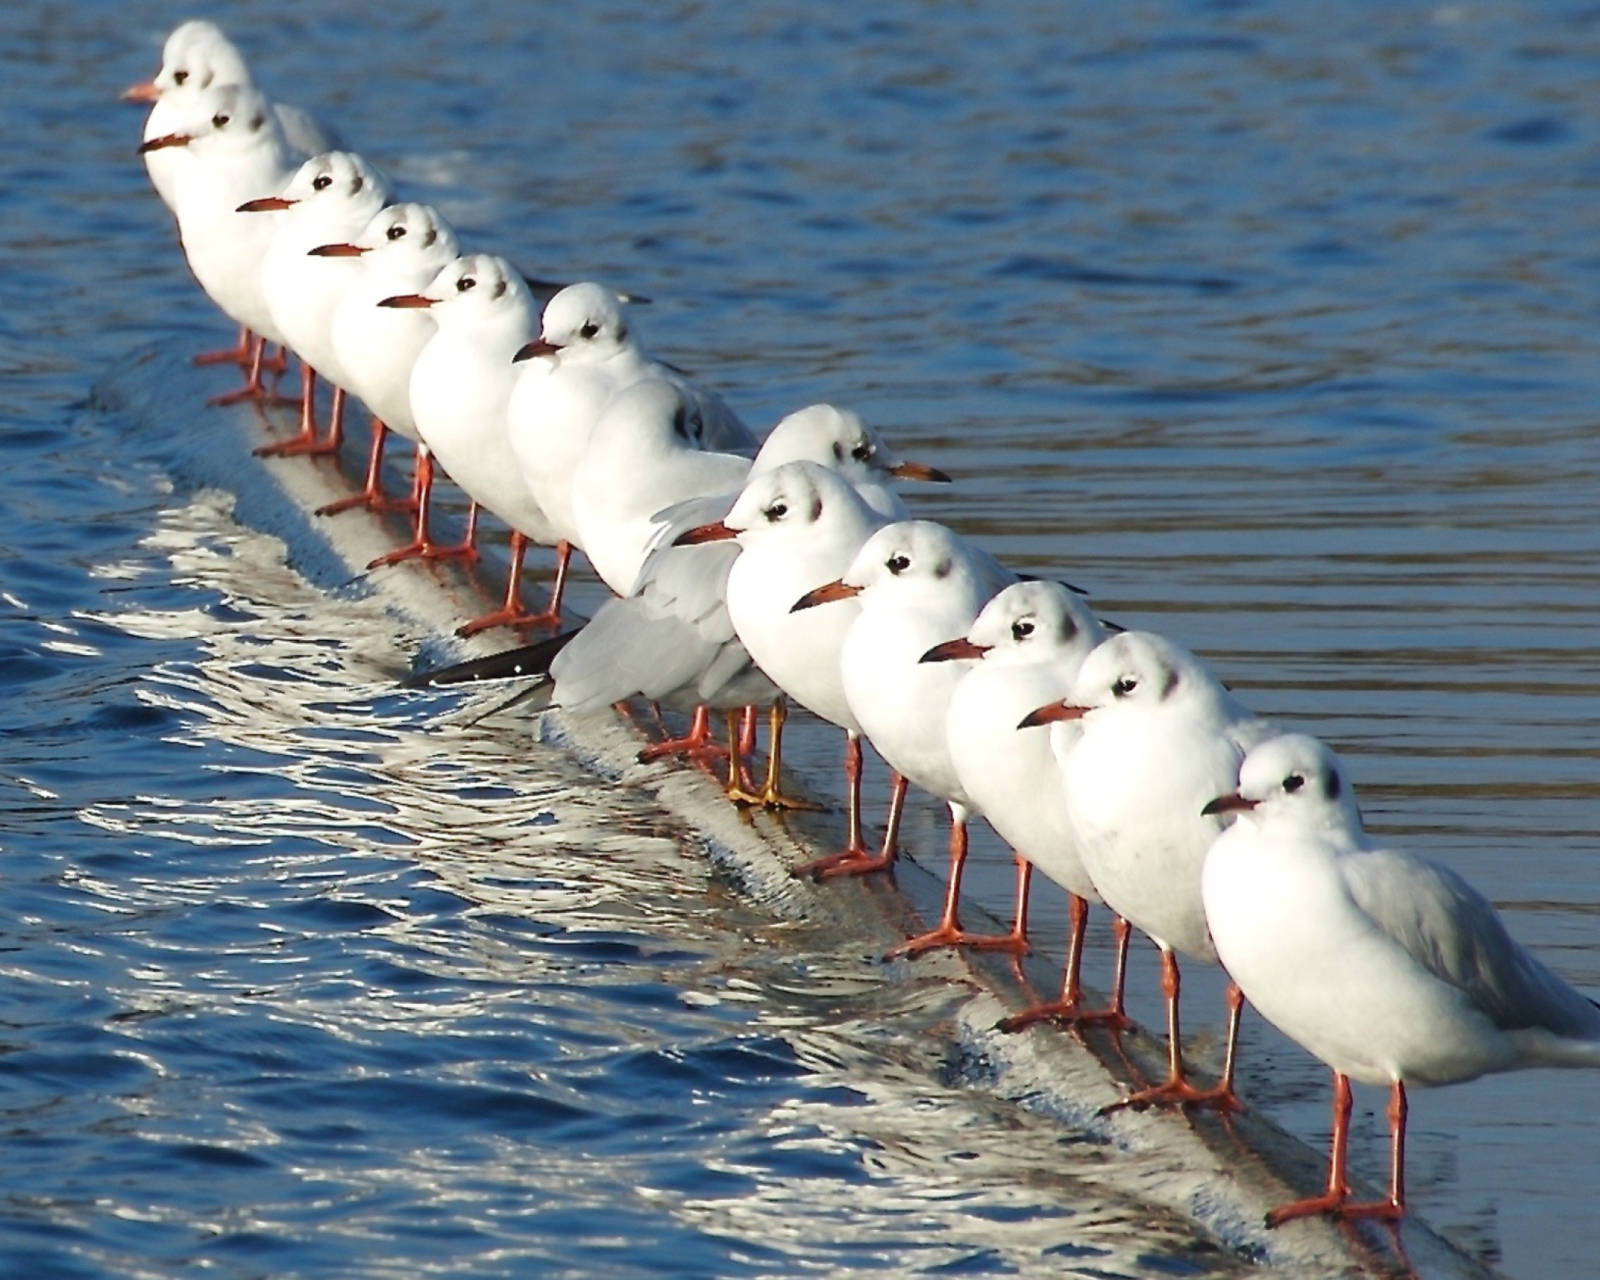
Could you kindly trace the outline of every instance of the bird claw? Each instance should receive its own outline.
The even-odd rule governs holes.
[[[964,947],[976,950],[1003,951],[1018,955],[1025,954],[1030,948],[1025,938],[1015,933],[1003,935],[981,935],[969,933],[958,926],[943,925],[935,929],[910,939],[892,948],[884,954],[884,961],[899,958],[913,958],[931,950],[946,947]]]
[[[1102,1118],[1122,1109],[1142,1110],[1151,1106],[1179,1107],[1212,1110],[1225,1114],[1245,1111],[1245,1106],[1230,1085],[1220,1085],[1210,1089],[1201,1089],[1189,1084],[1186,1079],[1177,1079],[1131,1093],[1127,1097],[1101,1108],[1099,1114]]]
[[[1018,1032],[1039,1022],[1050,1021],[1073,1026],[1097,1025],[1120,1031],[1131,1029],[1134,1023],[1118,1009],[1084,1010],[1077,1001],[1054,1001],[1033,1006],[996,1022],[996,1030],[1007,1034]]]
[[[1390,1200],[1350,1203],[1348,1187],[1340,1190],[1292,1202],[1270,1211],[1265,1217],[1265,1225],[1270,1229],[1299,1218],[1327,1215],[1343,1220],[1371,1219],[1396,1223],[1404,1217],[1404,1206]]]

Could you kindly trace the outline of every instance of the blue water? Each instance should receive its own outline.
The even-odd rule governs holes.
[[[821,397],[858,407],[905,452],[959,473],[960,485],[920,501],[1023,568],[1062,571],[1122,623],[1157,626],[1206,654],[1254,707],[1330,738],[1349,758],[1373,826],[1466,872],[1568,979],[1600,993],[1600,647],[1596,641],[1596,460],[1600,19],[1579,6],[1140,4],[424,6],[285,3],[217,12],[273,93],[321,109],[405,188],[542,276],[607,279],[656,298],[637,323],[656,350],[713,381],[755,423]],[[0,15],[0,438],[4,438],[0,810],[0,1099],[6,1134],[0,1272],[18,1276],[902,1273],[1181,1274],[1241,1269],[1178,1225],[1106,1201],[1085,1158],[1043,1120],[965,1085],[914,1034],[960,993],[878,988],[739,898],[642,797],[597,786],[561,753],[485,730],[444,733],[390,682],[427,638],[232,520],[227,498],[192,488],[174,444],[88,403],[95,382],[151,340],[211,345],[229,332],[191,285],[133,151],[141,118],[113,96],[154,69],[161,34],[190,12],[134,3],[8,6]],[[1418,1210],[1466,1247],[1518,1277],[1588,1277],[1599,1243],[1600,1081],[1578,1073],[1513,1076],[1414,1098],[1411,1176]],[[1246,1040],[1246,1096],[1314,1144],[1324,1140],[1327,1100],[1322,1070],[1257,1023]],[[1358,1163],[1381,1174],[1381,1099],[1361,1097]],[[985,844],[976,889],[1003,903],[1004,855]],[[1135,1011],[1156,1015],[1152,965],[1139,957]],[[1216,1007],[1214,982],[1194,976],[1196,1018]],[[911,825],[930,852],[938,837],[926,810]],[[1040,895],[1044,940],[1060,900]]]

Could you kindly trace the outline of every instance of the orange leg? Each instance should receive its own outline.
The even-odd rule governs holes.
[[[403,498],[391,499],[384,492],[382,484],[382,467],[385,445],[390,429],[374,414],[371,419],[371,443],[363,489],[354,495],[325,505],[317,510],[318,515],[333,515],[349,509],[364,508],[375,511],[414,511],[416,503],[415,494]]]
[[[720,759],[726,754],[725,749],[711,740],[709,707],[701,706],[695,709],[689,730],[684,736],[655,743],[641,750],[638,757],[640,762],[644,763],[672,756],[686,756],[696,759]]]
[[[315,407],[315,388],[317,375],[313,369],[302,361],[302,386],[300,431],[289,439],[262,446],[254,451],[259,456],[325,456],[337,454],[342,444],[342,429],[345,394],[342,388],[334,388],[330,413],[330,425],[327,439],[318,437]]]
[[[254,336],[248,327],[241,325],[237,344],[232,348],[197,353],[191,360],[197,366],[223,364],[234,364],[245,370],[250,369],[253,359]]]
[[[1243,1106],[1233,1089],[1232,1082],[1243,996],[1237,987],[1230,983],[1228,991],[1229,1015],[1227,1048],[1222,1078],[1214,1088],[1205,1091],[1189,1083],[1184,1067],[1179,1020],[1181,984],[1176,956],[1163,947],[1163,992],[1167,999],[1169,1055],[1168,1077],[1162,1084],[1130,1094],[1127,1098],[1102,1109],[1102,1115],[1128,1106],[1138,1110],[1153,1105],[1207,1108],[1225,1112],[1243,1110]]]
[[[1270,1228],[1297,1218],[1327,1214],[1343,1220],[1371,1218],[1392,1222],[1400,1220],[1405,1212],[1404,1172],[1405,1131],[1408,1108],[1404,1084],[1400,1080],[1393,1083],[1388,1114],[1391,1136],[1391,1176],[1389,1197],[1384,1201],[1352,1203],[1346,1171],[1349,1129],[1353,1100],[1348,1076],[1334,1072],[1333,1118],[1327,1187],[1324,1194],[1292,1202],[1268,1213],[1265,1224]]]
[[[458,636],[466,637],[493,627],[504,626],[513,627],[535,625],[549,625],[552,620],[547,613],[532,614],[523,609],[520,597],[522,571],[529,539],[514,529],[510,536],[511,556],[505,597],[502,606],[497,610],[468,622],[457,629]],[[552,621],[559,624],[559,615]]]
[[[963,946],[983,950],[1003,950],[1020,955],[1026,951],[1026,880],[1019,875],[1021,892],[1019,902],[1020,916],[1009,933],[1001,935],[980,935],[967,932],[960,925],[958,912],[961,887],[968,850],[968,834],[965,816],[957,817],[953,807],[950,841],[950,868],[941,920],[934,929],[910,939],[887,951],[884,958],[914,957],[941,947]]]
[[[213,406],[225,406],[247,401],[260,404],[269,399],[270,395],[262,380],[266,339],[258,336],[255,341],[246,374],[246,381],[240,388],[211,398],[207,403]]]
[[[904,777],[895,772],[892,776],[890,803],[883,844],[879,853],[874,856],[863,844],[858,820],[854,834],[854,846],[805,863],[793,869],[791,874],[798,878],[810,878],[818,881],[838,876],[867,874],[892,869],[898,853],[898,835],[908,784]],[[861,755],[859,739],[851,738],[847,756],[847,770],[859,814],[859,794]]]
[[[417,511],[413,542],[369,562],[368,570],[390,565],[414,558],[430,560],[460,559],[470,564],[479,558],[476,542],[477,508],[475,503],[469,507],[468,528],[462,543],[452,546],[442,546],[432,541],[430,529],[431,502],[435,469],[431,454],[419,448],[416,465]]]
[[[1075,894],[1069,894],[1069,914],[1070,926],[1061,994],[1056,1001],[1039,1004],[1003,1019],[996,1026],[1001,1032],[1016,1032],[1039,1021],[1050,1020],[1078,1025],[1091,1024],[1109,1025],[1119,1030],[1132,1026],[1121,1007],[1121,980],[1125,967],[1129,926],[1119,918],[1119,948],[1115,995],[1111,1005],[1101,1010],[1083,1010],[1080,975],[1083,944],[1089,912],[1089,902]]]

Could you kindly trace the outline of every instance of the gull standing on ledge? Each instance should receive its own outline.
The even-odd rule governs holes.
[[[1050,700],[1065,697],[1088,654],[1104,640],[1106,631],[1081,598],[1060,581],[1036,580],[1010,585],[988,602],[966,636],[940,644],[924,655],[922,661],[974,660],[952,694],[945,727],[947,748],[959,779],[976,808],[1017,855],[1019,919],[1025,924],[1030,872],[1035,866],[1068,892],[1070,926],[1060,999],[1030,1008],[999,1023],[1002,1030],[1018,1030],[1042,1018],[1126,1025],[1119,999],[1106,1011],[1081,1009],[1079,974],[1089,903],[1101,901],[1078,853],[1050,737],[1017,729],[1019,719]],[[1125,953],[1126,923],[1119,932],[1119,961]]]
[[[1512,939],[1492,905],[1454,871],[1416,856],[1375,846],[1364,830],[1354,791],[1337,756],[1314,737],[1283,734],[1253,748],[1243,762],[1236,791],[1211,800],[1204,812],[1239,815],[1206,855],[1202,880],[1205,909],[1221,962],[1262,1016],[1333,1069],[1335,1098],[1327,1191],[1271,1211],[1267,1226],[1310,1215],[1398,1220],[1405,1211],[1404,1166],[1407,1084],[1441,1085],[1526,1067],[1600,1067],[1600,1010]],[[1351,1110],[1350,1079],[1390,1087],[1391,1177],[1386,1200],[1352,1203],[1345,1168]]]
[[[1216,963],[1200,893],[1200,872],[1207,850],[1224,825],[1223,818],[1201,813],[1207,802],[1231,787],[1247,749],[1275,732],[1235,699],[1195,656],[1161,635],[1131,630],[1108,639],[1086,659],[1067,698],[1036,710],[1022,726],[1080,719],[1083,732],[1061,760],[1068,811],[1083,864],[1105,904],[1151,937],[1161,951],[1168,1026],[1169,1070],[1165,1083],[1135,1092],[1116,1106],[1177,1105],[1240,1109],[1231,1084],[1243,997],[1230,985],[1227,1046],[1221,1080],[1213,1090],[1196,1089],[1186,1078],[1180,1032],[1180,977],[1176,953]]]

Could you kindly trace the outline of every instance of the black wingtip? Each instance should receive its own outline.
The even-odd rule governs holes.
[[[582,629],[575,629],[543,641],[445,667],[414,673],[402,681],[402,688],[421,689],[532,677],[547,675],[549,667],[559,653]]]

